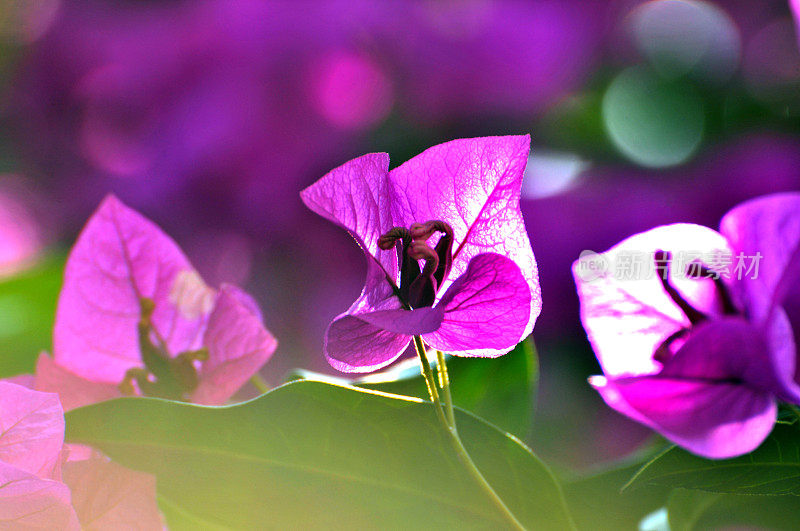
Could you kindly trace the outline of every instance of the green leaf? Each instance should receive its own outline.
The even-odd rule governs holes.
[[[173,530],[180,529],[201,529],[205,531],[228,531],[230,528],[198,517],[198,516],[188,513],[181,507],[175,505],[163,497],[158,497],[158,506],[165,519],[169,524],[169,529]]]
[[[0,378],[34,372],[36,359],[41,351],[50,349],[56,304],[62,280],[64,260],[61,256],[50,258],[12,278],[0,280]]]
[[[669,489],[665,487],[648,489],[636,492],[621,492],[622,488],[640,465],[628,465],[565,482],[563,487],[568,506],[578,528],[592,531],[628,529],[635,529],[642,518],[663,506],[669,495]]]
[[[447,362],[454,404],[491,422],[505,431],[525,438],[531,427],[538,381],[538,359],[532,339],[526,339],[512,351],[502,357],[489,359],[485,358],[450,357]],[[420,398],[427,400],[428,394],[424,380],[421,375],[418,360],[414,358],[383,372],[373,374],[359,380],[335,379],[307,371],[296,371],[293,376],[313,380],[334,381],[383,392]],[[435,370],[435,360],[431,359],[432,364]]]
[[[710,460],[699,457],[677,447],[671,447],[643,466],[631,480],[628,486],[661,485],[723,493],[765,495],[800,495],[800,425],[778,423],[769,437],[753,452],[733,459]]]
[[[800,421],[800,407],[790,404],[780,404],[778,411],[777,422],[783,424],[793,424]]]
[[[727,528],[731,529],[742,528],[774,529],[779,530],[795,530],[800,528],[800,506],[795,496],[747,496],[705,492],[696,490],[676,489],[670,497],[667,506],[670,527],[672,531],[686,531]]]
[[[174,529],[215,525],[233,528],[333,527],[364,528],[455,528],[460,526],[494,528],[506,525],[502,515],[476,483],[453,450],[452,444],[428,402],[314,381],[294,381],[244,404],[214,408],[147,398],[122,398],[67,412],[67,441],[93,444],[124,465],[157,475],[159,496]],[[457,412],[460,436],[477,466],[520,521],[535,529],[563,529],[571,526],[560,489],[547,467],[522,443],[478,418],[461,410]]]

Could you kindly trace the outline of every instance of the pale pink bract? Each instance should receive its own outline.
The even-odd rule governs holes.
[[[224,285],[218,290],[208,287],[175,243],[154,224],[110,195],[103,202],[84,228],[67,261],[63,286],[59,299],[54,332],[54,359],[39,358],[36,388],[59,392],[67,409],[120,395],[123,390],[207,404],[223,404],[262,367],[275,350],[277,342],[261,322],[261,314],[252,298],[235,286]],[[149,343],[162,354],[148,358],[143,350]],[[142,333],[143,319],[148,328]]]

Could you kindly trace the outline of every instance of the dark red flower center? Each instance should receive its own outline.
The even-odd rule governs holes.
[[[118,387],[123,394],[130,395],[135,394],[134,381],[142,394],[147,396],[186,401],[197,387],[199,382],[195,361],[205,361],[208,357],[208,351],[204,348],[194,351],[185,351],[172,358],[167,351],[165,342],[152,325],[152,315],[155,309],[153,301],[144,297],[140,301],[141,311],[137,329],[140,351],[144,367],[130,368]]]
[[[401,302],[409,309],[432,306],[437,292],[452,265],[453,229],[448,223],[438,220],[433,220],[423,223],[414,223],[409,228],[394,227],[380,237],[378,244],[379,248],[387,251],[393,248],[397,249],[400,274],[400,287],[391,282]],[[428,241],[435,234],[441,235],[435,246],[431,247]]]
[[[684,337],[694,326],[710,319],[708,315],[695,308],[671,282],[670,277],[670,270],[672,259],[672,255],[669,251],[657,250],[654,254],[655,271],[666,293],[681,310],[690,322],[690,326],[682,328],[665,339],[656,349],[653,355],[654,360],[664,363],[670,359],[674,353],[673,344],[678,340]],[[741,313],[735,306],[728,287],[723,281],[720,274],[710,269],[699,261],[688,264],[685,272],[686,278],[707,279],[713,281],[724,315],[740,315]]]

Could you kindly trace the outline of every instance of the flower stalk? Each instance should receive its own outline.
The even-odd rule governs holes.
[[[257,389],[260,394],[263,394],[270,391],[270,387],[261,376],[256,372],[250,379],[250,383]]]
[[[414,345],[422,367],[422,371],[436,414],[449,437],[459,459],[479,486],[487,495],[513,528],[524,531],[525,527],[518,520],[494,490],[477,467],[464,446],[457,433],[451,395],[449,387],[449,377],[447,373],[444,356],[441,351],[437,351],[437,369],[445,397],[448,414],[446,418],[437,388],[436,380],[426,354],[426,350],[422,338],[414,335]]]
[[[444,396],[445,413],[446,413],[448,421],[452,428],[457,431],[454,413],[452,397],[450,387],[449,375],[447,369],[446,361],[443,352],[437,349],[437,369],[440,387]]]

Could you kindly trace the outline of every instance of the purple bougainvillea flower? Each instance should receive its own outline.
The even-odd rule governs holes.
[[[208,404],[222,404],[245,383],[269,358],[276,347],[276,339],[262,326],[260,313],[253,299],[236,287],[224,284],[219,291],[207,286],[174,242],[152,223],[110,195],[102,204],[87,224],[69,256],[58,304],[54,334],[54,360],[40,359],[37,369],[37,388],[58,391],[69,408],[120,393],[136,393]]]
[[[698,225],[678,224],[659,227],[631,237],[602,254],[584,256],[572,266],[581,302],[581,318],[605,375],[589,379],[609,406],[661,433],[671,441],[701,456],[724,459],[754,450],[770,432],[776,418],[776,400],[800,403],[794,330],[800,329],[800,312],[790,303],[800,297],[800,193],[783,193],[744,202],[723,217],[720,232]]]
[[[307,207],[351,232],[368,257],[367,281],[359,298],[330,324],[325,337],[325,353],[332,366],[344,372],[367,372],[385,366],[401,355],[414,335],[420,335],[430,347],[457,355],[495,357],[506,353],[531,332],[541,306],[536,264],[519,207],[521,181],[529,150],[529,136],[513,136],[455,140],[431,148],[389,172],[389,159],[386,153],[369,154],[353,160],[332,171],[300,194]],[[428,242],[437,234],[437,242]]]

